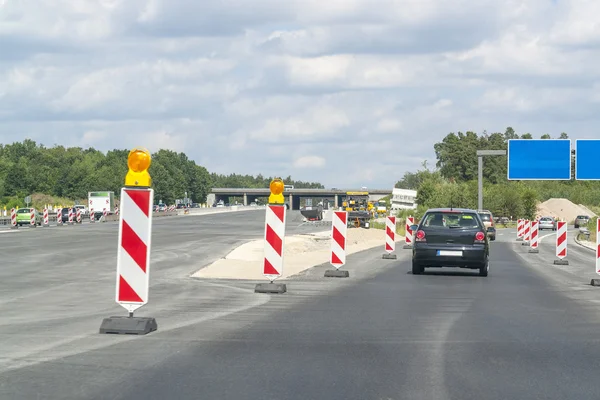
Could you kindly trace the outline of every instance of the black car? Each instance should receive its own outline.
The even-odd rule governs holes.
[[[472,269],[479,269],[479,276],[488,276],[489,268],[489,243],[485,226],[477,211],[469,209],[445,208],[427,210],[425,214],[418,225],[413,225],[414,238],[412,264],[412,271],[414,275],[422,274],[425,268],[432,267],[454,267]]]

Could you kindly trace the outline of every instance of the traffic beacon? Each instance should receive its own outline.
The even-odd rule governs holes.
[[[284,244],[285,232],[286,210],[285,200],[283,195],[284,187],[283,179],[275,178],[270,182],[270,190],[269,203],[266,207],[265,232],[264,241],[263,274],[269,281],[269,283],[258,283],[255,288],[255,293],[275,293],[279,294],[287,292],[287,288],[285,284],[274,283],[275,279],[280,278],[282,275]]]
[[[151,179],[148,169],[151,163],[151,154],[146,148],[134,148],[128,155],[128,164],[129,170],[125,178],[125,187],[122,188],[120,198],[120,213],[117,258],[116,289],[115,301],[128,311],[128,316],[112,316],[103,320],[100,329],[100,333],[144,335],[153,331],[157,330],[157,323],[154,317],[133,317],[134,311],[148,303],[151,244],[153,192],[151,185]]]

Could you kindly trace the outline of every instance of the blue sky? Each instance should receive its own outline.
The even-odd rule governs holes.
[[[571,138],[597,138],[600,127],[598,69],[600,41],[600,2],[579,0],[481,0],[477,2],[462,0],[284,0],[0,0],[0,142],[5,143],[31,138],[46,145],[91,146],[101,150],[144,146],[155,152],[161,147],[183,152],[212,172],[292,176],[297,179],[323,182],[328,187],[390,188],[406,171],[418,169],[425,158],[434,164],[433,144],[452,131],[500,132],[510,125],[519,133],[530,132],[535,136],[568,132]]]

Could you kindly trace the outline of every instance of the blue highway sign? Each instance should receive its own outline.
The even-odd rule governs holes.
[[[575,154],[576,158],[575,169],[575,179],[580,180],[600,180],[600,140],[576,140],[576,148]]]
[[[508,141],[508,180],[571,180],[571,141],[567,139],[513,139]]]

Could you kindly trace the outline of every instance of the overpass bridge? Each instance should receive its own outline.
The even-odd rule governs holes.
[[[341,206],[346,197],[348,192],[368,192],[370,201],[376,201],[384,197],[392,194],[392,189],[373,189],[369,190],[359,189],[310,189],[294,188],[283,191],[292,210],[300,210],[300,200],[303,198],[312,198],[332,201],[335,208]],[[213,188],[206,201],[210,205],[221,200],[227,203],[231,197],[243,198],[243,204],[246,205],[256,201],[256,198],[267,197],[271,194],[269,188]]]

